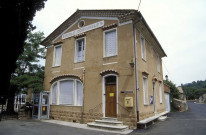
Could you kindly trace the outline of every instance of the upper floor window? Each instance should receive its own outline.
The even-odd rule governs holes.
[[[142,35],[141,37],[141,53],[142,59],[146,60],[146,50],[145,43],[145,39]]]
[[[62,45],[59,45],[54,47],[54,51],[53,64],[54,68],[56,66],[60,66],[61,65],[61,61],[62,49]]]
[[[85,56],[84,58],[85,54],[85,38],[80,38],[82,39],[77,39],[75,45],[75,62],[81,62],[85,60]]]
[[[57,82],[53,84],[51,92],[51,104],[60,105],[69,105],[82,106],[83,102],[83,86],[81,82],[75,79],[62,79],[64,80],[57,81]]]
[[[157,71],[160,72],[160,59],[158,53],[157,56]]]
[[[112,29],[112,30],[105,31],[104,34],[104,39],[105,37],[104,42],[104,57],[108,57],[117,55],[117,33],[116,29]]]

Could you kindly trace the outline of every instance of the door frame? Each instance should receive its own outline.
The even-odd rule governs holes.
[[[115,76],[116,78],[116,105],[117,103],[116,108],[116,114],[118,114],[118,75],[114,74],[106,74],[108,75],[104,75],[102,78],[102,109],[103,117],[105,117],[106,111],[105,113],[106,109],[106,103],[105,105],[106,98],[106,94],[105,96],[106,92],[106,86],[105,88],[106,83],[105,85],[106,79],[105,81],[106,77],[111,76]]]

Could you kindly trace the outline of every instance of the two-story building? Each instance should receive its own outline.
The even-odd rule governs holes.
[[[75,122],[86,123],[106,117],[110,117],[115,118],[131,128],[135,128],[138,121],[155,115],[165,111],[162,65],[161,58],[166,56],[166,55],[160,44],[140,12],[136,10],[77,10],[74,14],[67,19],[46,38],[41,42],[47,49],[45,72],[45,77],[44,81],[45,91],[50,91],[50,117],[57,120],[71,121]]]

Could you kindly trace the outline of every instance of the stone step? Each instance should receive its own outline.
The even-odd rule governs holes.
[[[117,121],[117,118],[107,117],[102,117],[102,120],[109,121]]]
[[[110,125],[117,126],[122,126],[123,124],[123,122],[118,121],[104,120],[95,120],[95,123],[98,124]]]
[[[94,122],[90,123],[87,123],[87,126],[95,128],[108,130],[117,131],[123,131],[128,130],[128,126],[124,126],[124,125],[119,126],[115,125],[116,126],[112,125],[107,125],[98,123],[98,124]]]
[[[167,116],[161,116],[157,119],[160,121],[165,121],[167,118]]]

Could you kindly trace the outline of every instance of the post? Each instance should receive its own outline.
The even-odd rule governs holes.
[[[2,118],[3,108],[3,103],[2,103],[0,115],[0,122]]]

